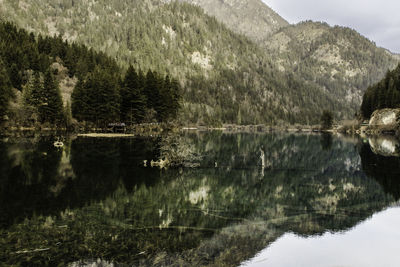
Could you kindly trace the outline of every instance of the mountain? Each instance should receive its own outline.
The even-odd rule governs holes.
[[[130,125],[134,123],[167,122],[175,118],[179,110],[182,96],[182,91],[177,80],[168,75],[164,77],[156,72],[151,71],[137,72],[131,65],[126,72],[119,68],[117,62],[103,53],[98,53],[82,45],[70,44],[59,37],[49,37],[37,36],[17,27],[9,22],[0,22],[0,116],[0,124],[6,128],[17,127],[41,127],[45,125],[71,129],[80,127],[72,118],[84,124],[89,123],[98,127],[105,127],[109,122],[123,121]]]
[[[316,71],[314,67],[307,68],[302,64],[298,64],[302,54],[295,51],[291,54],[292,47],[288,47],[288,53],[278,53],[263,43],[280,43],[279,36],[286,36],[294,26],[288,26],[287,22],[258,0],[240,1],[218,1],[194,0],[189,3],[175,2],[164,0],[144,0],[134,1],[122,0],[100,1],[48,0],[37,1],[29,0],[3,0],[0,9],[0,18],[12,21],[21,27],[33,32],[51,35],[57,35],[70,42],[82,43],[98,51],[104,52],[117,60],[122,67],[126,69],[130,63],[137,69],[149,69],[178,78],[184,90],[184,105],[179,119],[186,123],[216,125],[223,123],[256,124],[314,123],[318,122],[323,109],[333,110],[337,118],[352,117],[360,101],[358,94],[347,101],[342,100],[348,93],[347,87],[337,89],[332,86],[321,86],[331,81],[332,74],[318,66],[318,76],[308,72]],[[306,59],[301,61],[311,65],[314,59],[308,53]],[[383,66],[373,65],[378,69],[391,68],[390,64]],[[301,45],[300,52],[308,50]],[[290,45],[298,42],[294,38]]]
[[[179,79],[184,90],[184,104],[180,120],[186,123],[216,125],[223,123],[252,124],[265,123],[269,124],[296,123],[316,123],[323,108],[338,110],[338,117],[350,115],[353,111],[339,100],[328,95],[312,83],[305,82],[295,74],[280,72],[271,59],[259,46],[244,36],[233,32],[213,17],[208,16],[200,7],[185,3],[146,0],[136,1],[121,0],[101,1],[46,0],[38,1],[28,0],[16,2],[11,0],[3,0],[1,7],[2,18],[13,21],[19,26],[34,32],[51,35],[58,35],[70,42],[78,42],[104,52],[117,59],[121,66],[126,68],[131,63],[138,69],[153,69],[160,73],[168,73]]]
[[[260,0],[180,0],[202,7],[208,15],[215,16],[220,21],[224,23],[230,29],[238,33],[242,34],[259,43],[268,42],[268,37],[280,29],[289,25],[289,23]]]
[[[358,111],[364,92],[368,86],[380,80],[388,70],[396,67],[399,61],[398,55],[392,54],[386,49],[377,47],[375,44],[355,31],[349,28],[336,26],[332,27],[325,23],[307,21],[281,29],[272,36],[266,47],[270,55],[272,55],[282,71],[287,71],[296,73],[307,81],[315,82],[320,88],[328,93],[341,99],[349,105],[354,107],[354,111]]]
[[[325,23],[308,21],[293,25],[289,24],[260,0],[223,0],[219,1],[205,0],[184,0],[200,6],[210,15],[227,25],[229,29],[237,33],[243,34],[267,50],[267,53],[282,72],[295,72],[306,81],[313,83],[332,97],[341,99],[356,112],[361,104],[362,96],[368,86],[382,79],[388,69],[393,69],[400,60],[399,55],[393,54],[386,49],[377,47],[374,43],[362,36],[354,30],[344,27],[332,27]]]

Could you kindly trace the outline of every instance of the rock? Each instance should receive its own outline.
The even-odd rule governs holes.
[[[373,113],[369,122],[369,126],[384,126],[399,125],[400,117],[400,109],[379,109],[381,110],[377,110]]]
[[[151,160],[150,164],[152,168],[153,167],[157,166],[161,169],[168,167],[170,164],[169,160],[168,159],[162,160],[164,159],[158,159],[160,160],[156,161]]]

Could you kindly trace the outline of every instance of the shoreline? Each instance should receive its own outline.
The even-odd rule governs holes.
[[[271,132],[294,133],[309,133],[322,134],[327,133],[332,134],[357,135],[361,137],[370,136],[392,136],[399,137],[398,133],[394,130],[371,127],[365,127],[349,129],[341,129],[343,125],[335,125],[334,129],[323,130],[317,125],[276,126],[258,125],[234,125],[230,124],[219,127],[197,126],[176,126],[157,124],[140,124],[127,127],[124,132],[111,132],[107,129],[97,128],[81,129],[73,131],[63,128],[54,128],[48,127],[39,129],[34,127],[14,127],[6,129],[0,129],[0,135],[5,136],[23,134],[51,134],[55,133],[59,135],[75,135],[79,137],[106,138],[129,137],[157,136],[173,132],[207,132],[218,131],[228,133],[267,133]]]

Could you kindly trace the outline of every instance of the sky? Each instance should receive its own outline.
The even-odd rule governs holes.
[[[400,53],[400,1],[398,0],[300,0],[263,0],[265,3],[285,19],[292,24],[307,20],[319,21],[323,21],[333,26],[335,25],[346,26],[356,30],[379,46],[386,48],[395,53]]]

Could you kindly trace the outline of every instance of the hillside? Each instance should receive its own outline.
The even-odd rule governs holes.
[[[156,0],[130,1],[126,0],[100,1],[45,0],[41,1],[25,0],[17,1],[3,0],[0,13],[2,18],[13,21],[19,26],[34,32],[51,35],[58,35],[70,42],[82,43],[98,51],[102,51],[116,59],[122,68],[127,68],[130,63],[137,69],[149,69],[178,78],[184,90],[184,103],[180,120],[186,123],[216,125],[223,123],[252,124],[317,123],[323,109],[333,110],[337,118],[352,117],[356,109],[353,104],[361,102],[357,95],[353,97],[352,93],[349,101],[345,102],[342,97],[347,96],[347,90],[321,87],[321,83],[329,83],[331,75],[327,76],[325,69],[320,76],[307,75],[309,71],[294,71],[287,66],[294,66],[291,54],[282,54],[282,58],[287,57],[291,59],[286,62],[270,53],[241,34],[234,33],[216,19],[204,13],[202,9],[191,4]],[[256,33],[262,31],[263,25],[258,28],[253,26],[265,13],[272,17],[271,21],[278,21],[279,27],[265,27],[269,34],[287,23],[259,1],[252,1],[243,9],[244,15],[237,20],[242,21],[251,15],[251,10],[258,9],[260,14],[242,25],[252,26]],[[244,2],[238,1],[223,1],[224,5],[235,3],[240,7]],[[230,8],[220,10],[229,13]],[[317,77],[324,77],[321,82]],[[266,19],[263,24],[269,24]],[[314,61],[304,61],[310,64]]]
[[[219,125],[223,123],[254,124],[263,123],[274,124],[291,122],[314,123],[318,120],[321,110],[325,108],[338,111],[338,116],[348,115],[352,113],[351,108],[342,104],[338,99],[330,97],[311,83],[305,83],[291,73],[280,73],[268,56],[263,50],[243,36],[234,33],[215,19],[205,14],[201,8],[188,4],[175,2],[167,4],[157,1],[130,1],[126,0],[100,1],[43,0],[39,2],[30,0],[18,1],[4,0],[1,7],[2,17],[14,21],[18,25],[31,31],[54,35],[61,35],[64,39],[81,43],[102,51],[115,58],[125,69],[130,62],[137,69],[152,69],[162,73],[169,73],[180,80],[182,86],[185,90],[184,95],[185,102],[181,120],[187,123]]]
[[[274,56],[275,60],[279,64],[279,68],[283,71],[292,71],[296,73],[307,81],[313,81],[323,90],[329,94],[344,100],[357,111],[366,88],[370,85],[378,81],[384,76],[388,69],[393,69],[399,61],[398,56],[391,54],[388,50],[376,47],[374,43],[362,36],[352,29],[337,26],[331,27],[325,23],[307,21],[299,24],[290,26],[280,30],[271,37],[270,41],[266,46],[270,54]]]
[[[361,114],[365,119],[369,119],[375,110],[387,108],[400,108],[400,64],[392,71],[388,71],[383,79],[377,83],[368,87],[368,88],[363,97],[361,108]]]
[[[203,8],[207,14],[214,16],[220,21],[224,23],[230,29],[238,33],[242,34],[259,43],[263,43],[268,42],[268,37],[280,29],[289,25],[289,23],[260,0],[224,0],[220,1],[210,0],[180,0],[197,5]]]
[[[91,126],[104,127],[109,123],[123,120],[128,126],[134,123],[153,122],[167,122],[175,118],[180,106],[182,94],[178,81],[168,75],[164,76],[149,70],[145,74],[141,71],[137,72],[131,65],[125,73],[118,66],[117,62],[103,53],[98,53],[82,45],[70,44],[59,37],[49,37],[37,36],[17,27],[9,22],[0,22],[0,126],[6,128],[33,127],[37,128],[46,127],[60,127],[68,129]]]
[[[294,25],[290,25],[281,17],[260,0],[226,0],[222,1],[202,0],[183,0],[200,6],[210,15],[215,17],[233,31],[237,33],[243,34],[267,50],[267,53],[282,72],[295,72],[306,81],[315,83],[319,89],[326,92],[332,97],[343,99],[348,107],[352,107],[353,113],[357,111],[366,87],[382,79],[388,69],[393,69],[400,60],[400,56],[391,53],[385,49],[377,47],[375,44],[351,29],[343,27],[331,27],[325,23],[307,21]]]

